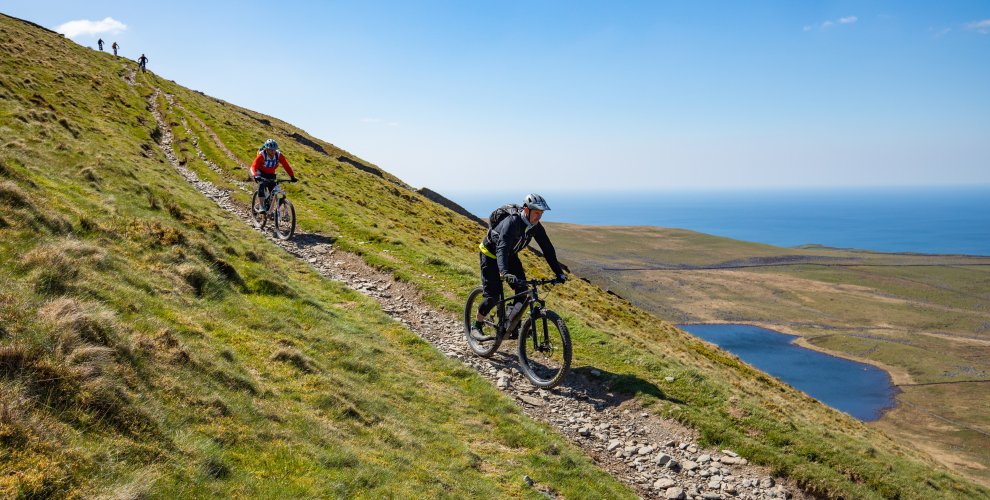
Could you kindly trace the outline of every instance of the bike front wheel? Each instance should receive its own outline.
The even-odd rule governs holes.
[[[484,288],[478,287],[469,294],[464,311],[464,330],[466,341],[473,352],[478,355],[487,358],[496,352],[502,341],[502,336],[498,334],[498,307],[493,307],[483,321],[483,338],[476,338],[472,331],[479,305],[484,299]]]
[[[521,370],[532,383],[538,387],[546,389],[555,387],[563,381],[569,370],[572,358],[572,348],[568,330],[563,320],[554,311],[541,311],[537,317],[528,317],[522,328],[518,345],[518,356]]]
[[[296,223],[296,218],[293,206],[290,201],[283,199],[278,202],[275,213],[274,222],[276,235],[282,240],[286,240],[292,237]]]
[[[267,220],[267,215],[263,205],[264,201],[257,191],[255,191],[252,197],[251,206],[251,216],[252,218],[259,228],[263,229],[265,227]]]

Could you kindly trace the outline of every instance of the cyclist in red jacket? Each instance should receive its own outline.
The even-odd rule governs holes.
[[[266,210],[268,206],[268,195],[275,185],[276,171],[280,164],[289,175],[291,182],[298,182],[291,167],[286,159],[281,153],[276,142],[272,139],[267,139],[264,143],[253,163],[250,168],[251,175],[258,184],[258,192],[264,201],[263,204]]]

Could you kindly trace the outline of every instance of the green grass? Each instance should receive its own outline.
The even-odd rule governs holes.
[[[937,487],[938,491],[960,487],[963,496],[975,486],[945,472],[930,472],[933,463],[912,452],[846,416],[834,412],[676,330],[623,301],[603,294],[600,289],[577,281],[550,297],[551,306],[564,313],[572,330],[578,367],[593,366],[615,375],[614,388],[635,394],[665,413],[699,429],[707,442],[744,450],[751,459],[797,480],[810,490],[830,495],[879,496],[924,496]],[[339,246],[358,253],[369,263],[419,287],[430,302],[453,313],[459,313],[464,295],[477,282],[475,245],[483,233],[474,223],[435,206],[401,185],[365,173],[304,147],[292,148],[288,133],[303,133],[268,117],[277,126],[254,134],[259,139],[274,134],[305,181],[294,188],[293,199],[308,201],[296,203],[302,229],[334,233]],[[211,124],[230,123],[236,126],[210,125],[225,143],[244,143],[244,130],[257,126],[231,105],[217,108],[208,100],[175,87],[168,90],[179,95],[185,106]],[[726,401],[735,398],[745,402],[749,416],[743,423],[730,416],[736,412]],[[527,258],[531,274],[538,275],[542,266],[535,259]],[[662,379],[670,372],[684,382],[666,386]],[[862,448],[876,450],[872,456],[859,460]],[[931,478],[931,484],[915,481],[919,474]]]
[[[5,142],[0,158],[0,278],[4,283],[0,314],[0,496],[308,497],[399,496],[455,497],[540,496],[521,480],[528,473],[540,487],[567,496],[632,497],[631,493],[546,426],[526,418],[515,405],[475,373],[441,355],[381,312],[374,302],[323,278],[200,195],[176,174],[153,142],[154,121],[144,107],[152,89],[145,74],[133,90],[120,78],[134,63],[91,51],[11,19],[0,16],[0,131]],[[198,159],[181,125],[173,128],[178,156],[203,177],[221,180]]]
[[[442,356],[385,317],[371,302],[319,277],[199,196],[171,170],[153,144],[153,122],[143,100],[158,86],[207,124],[246,165],[263,139],[274,137],[303,181],[288,188],[303,230],[331,235],[338,247],[357,253],[370,264],[416,286],[429,303],[456,315],[467,292],[477,284],[477,244],[484,232],[477,224],[427,200],[393,177],[365,172],[340,159],[361,160],[288,124],[191,91],[150,74],[139,74],[135,89],[120,79],[134,64],[72,45],[59,37],[4,19],[0,128],[5,144],[2,167],[16,188],[4,191],[3,278],[15,284],[25,327],[3,334],[3,346],[33,330],[36,312],[57,295],[82,298],[113,313],[120,335],[138,347],[115,364],[133,397],[129,403],[146,412],[156,436],[132,436],[109,427],[82,427],[24,398],[24,422],[63,429],[62,434],[37,433],[16,457],[4,456],[4,468],[41,470],[33,484],[67,486],[84,495],[113,491],[167,495],[420,496],[536,496],[519,482],[523,473],[564,496],[623,497],[631,494],[546,427],[531,421],[482,379]],[[733,448],[819,494],[859,498],[987,495],[986,490],[943,470],[923,456],[773,380],[591,284],[574,279],[547,298],[550,306],[564,315],[574,337],[576,368],[595,367],[608,374],[601,382],[699,430],[705,443]],[[47,278],[44,271],[56,265],[30,265],[21,258],[38,245],[63,245],[66,238],[81,239],[107,251],[110,261],[105,271],[75,260],[76,277]],[[247,205],[250,195],[235,188],[245,171],[215,175],[196,159],[189,168],[231,191],[236,201]],[[189,124],[207,155],[218,165],[231,165],[198,124]],[[28,374],[1,379],[5,391],[23,395]],[[176,138],[184,139],[178,108],[162,108]],[[526,255],[530,275],[544,275],[545,265]],[[314,141],[325,153],[292,139],[294,133]],[[30,101],[33,92],[43,96],[55,111]],[[80,172],[92,167],[97,183]]]

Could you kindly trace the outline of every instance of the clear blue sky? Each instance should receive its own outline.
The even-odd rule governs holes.
[[[486,189],[536,191],[710,187],[719,188],[990,184],[990,2],[819,2],[809,1],[749,2],[407,1],[385,2],[135,2],[6,0],[0,11],[54,28],[69,21],[111,18],[127,26],[122,32],[100,34],[108,43],[117,40],[128,58],[147,53],[150,69],[187,87],[285,120],[381,166],[415,186],[457,191]],[[98,35],[78,34],[72,39],[94,48]]]

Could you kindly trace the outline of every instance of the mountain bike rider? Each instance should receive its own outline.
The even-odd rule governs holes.
[[[263,204],[264,210],[268,210],[268,195],[275,185],[276,171],[280,164],[288,174],[291,182],[298,182],[291,167],[278,148],[277,142],[269,138],[263,144],[250,168],[250,173],[258,185],[258,193],[263,200]]]
[[[479,305],[478,313],[471,332],[475,337],[484,338],[483,323],[484,318],[498,302],[502,295],[502,279],[504,279],[517,294],[526,290],[524,270],[518,252],[527,247],[534,238],[539,245],[544,257],[557,277],[559,284],[567,280],[557,259],[554,248],[540,222],[543,212],[551,210],[544,198],[537,194],[528,194],[525,199],[521,212],[507,216],[491,229],[479,245],[480,266],[484,299]]]

